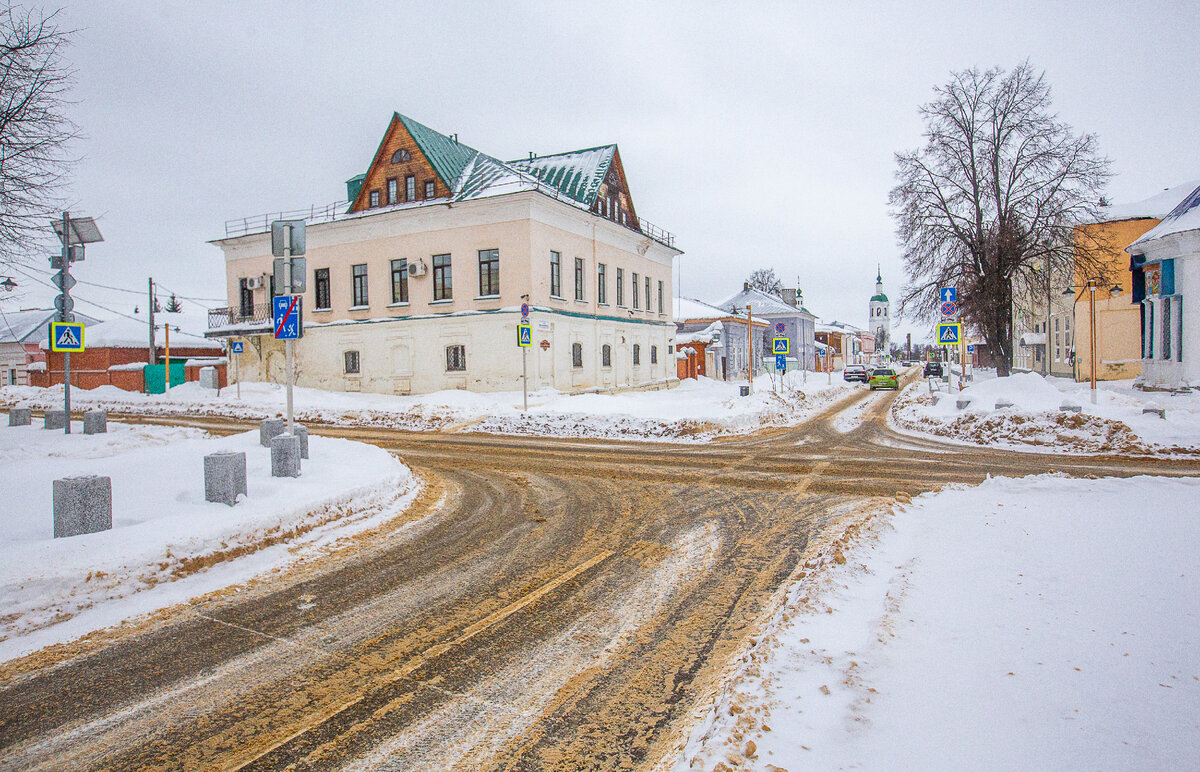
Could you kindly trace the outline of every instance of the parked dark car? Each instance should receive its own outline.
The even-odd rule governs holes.
[[[943,368],[941,362],[926,362],[924,366],[924,377],[943,377]]]
[[[868,381],[869,375],[865,365],[850,364],[845,366],[843,374],[844,381],[848,382],[857,381],[865,383]]]

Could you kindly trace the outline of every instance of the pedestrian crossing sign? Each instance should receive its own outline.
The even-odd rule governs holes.
[[[786,337],[775,337],[773,340],[773,353],[777,355],[780,354],[789,354],[789,339]]]
[[[518,335],[518,346],[524,348],[531,347],[532,343],[532,328],[530,324],[526,323],[522,323],[517,325]]]
[[[50,328],[50,349],[55,352],[61,352],[80,353],[84,351],[84,325],[80,323],[72,323],[52,322]]]
[[[961,323],[938,323],[937,340],[939,345],[958,345],[961,340]]]

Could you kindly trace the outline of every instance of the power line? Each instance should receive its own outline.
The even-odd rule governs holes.
[[[136,322],[143,324],[147,321],[116,310],[91,300],[80,297],[76,297],[79,301]],[[28,278],[52,289],[59,290],[55,285],[35,275],[26,272],[20,269],[16,269]]]

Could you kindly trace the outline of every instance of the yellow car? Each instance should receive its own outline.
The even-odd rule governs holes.
[[[896,372],[892,369],[888,368],[879,368],[871,371],[869,379],[869,387],[872,391],[878,388],[885,388],[898,389],[898,380]]]

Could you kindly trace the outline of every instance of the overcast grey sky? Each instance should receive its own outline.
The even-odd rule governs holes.
[[[617,142],[639,215],[678,236],[682,294],[715,302],[735,292],[752,268],[772,266],[789,285],[798,279],[811,311],[864,326],[878,262],[890,297],[900,296],[903,269],[885,199],[893,181],[893,152],[921,144],[918,108],[956,68],[1014,65],[1027,58],[1049,77],[1058,114],[1080,131],[1095,132],[1116,173],[1109,192],[1115,202],[1136,200],[1200,175],[1197,4],[1182,2],[836,3],[479,2],[111,2],[67,1],[62,21],[80,31],[68,55],[79,73],[72,116],[84,133],[70,196],[72,210],[98,217],[107,242],[93,247],[76,273],[83,279],[143,291],[148,276],[185,295],[219,299],[225,292],[221,251],[205,242],[223,236],[225,219],[340,201],[346,179],[365,170],[393,111],[399,111],[491,155],[509,159]],[[75,294],[127,311],[144,299],[83,286]],[[23,307],[48,300],[53,293],[24,283]]]

